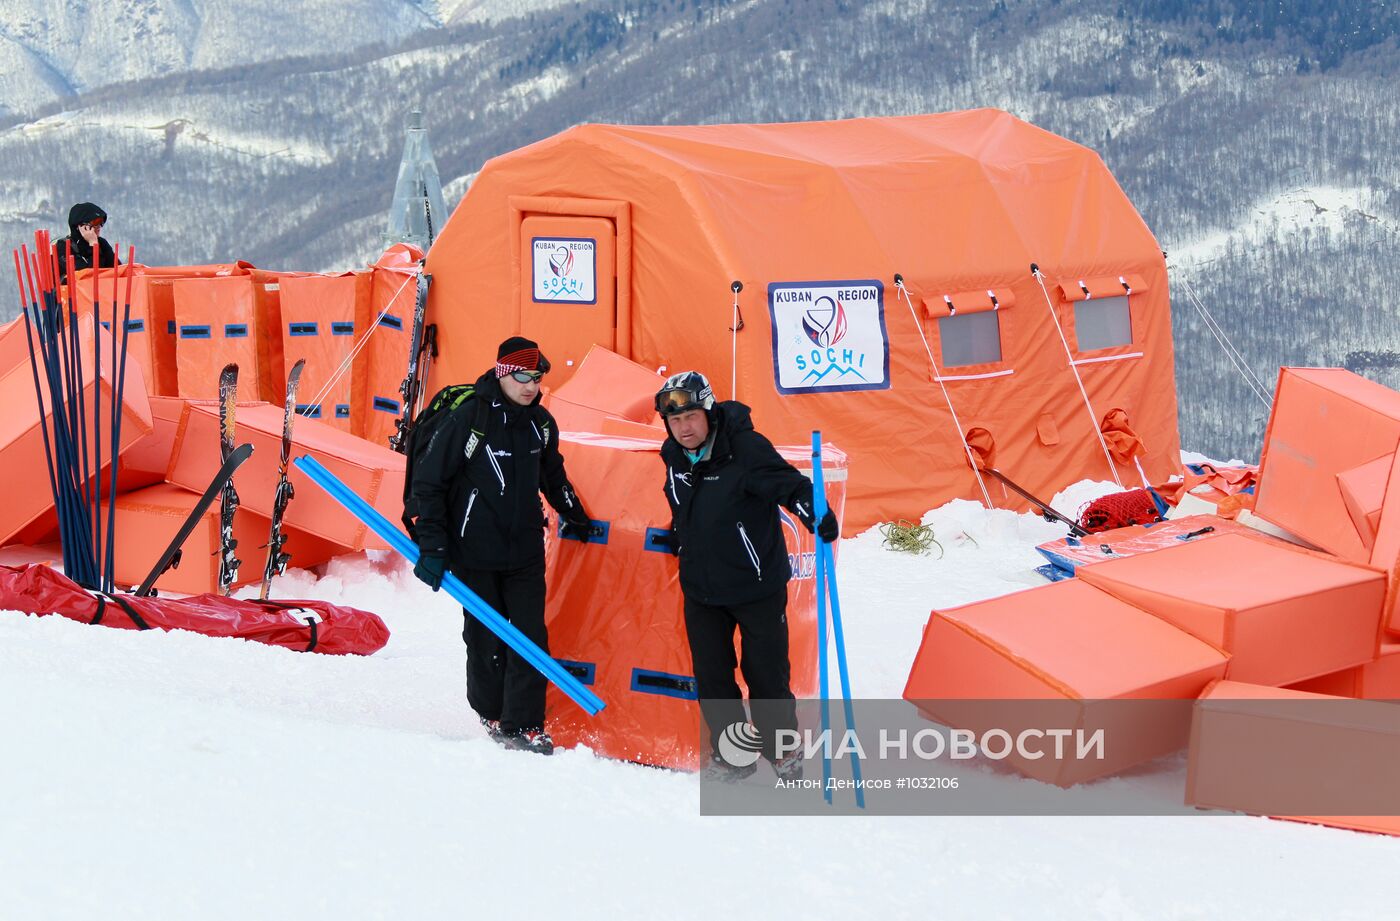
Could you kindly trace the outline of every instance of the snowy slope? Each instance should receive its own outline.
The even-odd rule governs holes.
[[[400,561],[356,556],[333,561],[322,576],[294,570],[279,592],[344,601],[382,613],[394,633],[388,648],[368,659],[305,655],[240,641],[92,628],[63,619],[0,614],[0,726],[8,753],[0,770],[0,916],[13,919],[480,918],[690,918],[790,916],[881,918],[1383,918],[1394,907],[1383,881],[1400,858],[1400,840],[1249,817],[746,819],[701,818],[695,777],[601,760],[582,750],[549,758],[502,751],[482,736],[463,701],[460,614],[446,597],[429,593]],[[956,502],[926,515],[948,552],[943,559],[906,557],[883,550],[874,531],[843,543],[839,566],[855,691],[862,696],[898,696],[929,608],[986,597],[1033,585],[1034,543],[1060,534],[1038,518]],[[1165,804],[1180,801],[1185,766],[1178,756],[1109,782]],[[1054,501],[1072,510],[1108,487],[1084,482]]]

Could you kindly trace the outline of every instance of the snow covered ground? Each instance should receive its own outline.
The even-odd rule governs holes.
[[[1384,917],[1394,909],[1387,881],[1400,855],[1398,839],[1242,816],[1067,818],[701,818],[696,778],[563,751],[552,759],[503,751],[482,736],[464,701],[459,612],[448,598],[427,592],[397,558],[333,560],[321,576],[295,570],[279,586],[279,594],[342,601],[381,613],[394,634],[386,650],[367,658],[307,655],[235,640],[93,628],[60,618],[0,614],[0,790],[0,916],[6,919],[491,918],[712,918],[725,917],[1243,919]],[[1035,517],[955,501],[926,515],[947,551],[942,559],[886,552],[874,530],[842,543],[839,569],[854,692],[864,697],[898,697],[930,607],[961,603],[1039,584],[1033,545],[1063,532]],[[1168,804],[1185,786],[1180,756],[1111,781]],[[1111,487],[1081,482],[1053,501],[1068,512]]]

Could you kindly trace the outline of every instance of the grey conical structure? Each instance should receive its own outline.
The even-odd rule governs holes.
[[[414,244],[426,252],[446,221],[447,213],[441,184],[421,111],[412,111],[407,117],[405,127],[405,142],[384,239],[385,244],[404,242]]]

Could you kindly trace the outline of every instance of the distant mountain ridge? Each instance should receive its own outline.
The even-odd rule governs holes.
[[[0,190],[0,230],[13,245],[38,224],[59,228],[69,202],[90,197],[113,211],[112,235],[132,240],[148,261],[197,263],[239,257],[270,267],[340,270],[373,257],[388,207],[407,108],[423,107],[448,197],[459,196],[486,159],[585,121],[667,124],[797,120],[998,107],[1098,150],[1170,255],[1184,445],[1221,455],[1255,456],[1265,415],[1179,287],[1187,281],[1258,375],[1270,386],[1279,363],[1346,365],[1395,387],[1400,380],[1400,309],[1389,295],[1400,287],[1400,266],[1390,256],[1400,222],[1400,98],[1392,91],[1400,63],[1394,14],[1371,3],[1258,0],[1059,0],[699,2],[688,0],[415,3],[399,0],[277,6],[258,0],[223,5],[241,15],[242,33],[206,12],[203,43],[191,40],[175,0],[125,0],[155,32],[143,41],[170,54],[129,72],[113,33],[64,25],[63,60],[24,79],[51,86],[45,102],[18,111],[9,83],[0,82],[0,153],[8,175]],[[43,50],[13,42],[14,8],[0,14],[0,57]],[[285,51],[266,57],[234,40],[238,35],[279,36]],[[104,86],[86,68],[84,47],[110,58],[102,76],[129,75]],[[93,87],[73,98],[51,87]]]

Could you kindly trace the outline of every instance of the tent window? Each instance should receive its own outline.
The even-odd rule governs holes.
[[[1002,358],[998,315],[997,310],[940,317],[938,321],[943,368],[1000,362]]]
[[[1074,302],[1075,328],[1079,351],[1087,351],[1129,345],[1133,342],[1128,297],[1124,296],[1097,298]]]

